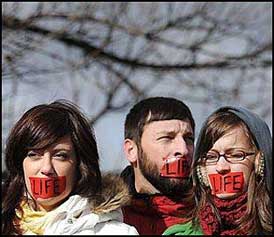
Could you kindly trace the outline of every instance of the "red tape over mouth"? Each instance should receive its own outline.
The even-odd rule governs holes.
[[[172,158],[164,158],[164,162],[165,162],[161,169],[160,174],[161,177],[176,178],[182,178],[189,177],[190,171],[190,165],[187,159],[185,158],[178,158],[174,157]]]
[[[212,190],[211,192],[214,196],[216,194],[227,193],[237,193],[242,191],[243,189],[244,183],[244,179],[243,172],[232,172],[225,175],[215,174],[208,174]]]
[[[34,198],[41,198],[45,199],[57,196],[64,192],[66,185],[66,177],[64,176],[61,176],[57,177],[44,178],[38,177],[29,177],[31,186],[32,194]]]

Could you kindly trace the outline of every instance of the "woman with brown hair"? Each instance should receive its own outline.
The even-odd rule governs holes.
[[[173,226],[163,234],[193,234],[195,229],[201,234],[210,235],[270,235],[272,232],[272,140],[269,129],[265,122],[255,114],[243,108],[237,107],[222,107],[210,115],[202,127],[197,141],[194,162],[193,176],[197,206],[197,218],[192,222],[182,225]]]
[[[99,167],[99,158],[95,138],[91,127],[85,117],[75,105],[67,101],[57,101],[50,104],[44,104],[36,106],[27,111],[14,126],[7,140],[6,153],[6,163],[8,175],[7,179],[2,190],[3,199],[2,204],[2,234],[35,234],[39,235],[56,234],[64,235],[83,234],[138,234],[135,228],[122,223],[122,214],[120,207],[129,201],[129,197],[127,187],[119,177],[108,175],[102,177]]]

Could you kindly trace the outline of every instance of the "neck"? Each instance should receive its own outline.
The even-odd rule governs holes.
[[[135,188],[138,193],[142,193],[151,194],[160,193],[160,191],[155,188],[143,175],[139,169],[134,167],[135,184]]]
[[[33,209],[33,210],[37,211],[48,212],[53,211],[55,209],[65,201],[68,200],[66,199],[68,198],[64,199],[52,205],[47,205],[40,203],[36,202],[36,206],[35,203],[33,203],[31,204]]]

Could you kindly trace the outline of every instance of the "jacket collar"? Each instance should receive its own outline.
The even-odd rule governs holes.
[[[111,173],[107,173],[102,175],[102,187],[101,192],[89,198],[89,204],[90,202],[92,212],[97,214],[106,213],[113,211],[126,205],[130,202],[131,196],[128,189],[127,185],[119,175],[109,174]]]

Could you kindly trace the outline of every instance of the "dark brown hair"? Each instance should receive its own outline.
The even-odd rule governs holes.
[[[210,188],[201,183],[198,176],[197,171],[197,166],[203,166],[204,164],[201,159],[211,148],[218,139],[233,129],[237,127],[244,130],[250,141],[250,144],[259,152],[258,148],[256,145],[256,140],[246,124],[238,116],[231,112],[227,111],[220,111],[215,113],[214,113],[208,118],[203,127],[199,136],[197,143],[195,154],[195,159],[193,173],[193,177],[196,197],[198,201],[197,214],[199,213],[207,202],[210,204],[213,211],[220,223],[220,216],[217,209],[212,201],[210,190]],[[268,234],[272,232],[272,204],[266,188],[266,184],[263,178],[257,174],[256,174],[254,170],[251,173],[247,191],[248,195],[247,208],[246,214],[242,218],[235,220],[239,227],[238,227],[237,231],[246,231],[250,234],[254,234],[263,233]]]
[[[149,123],[154,121],[169,120],[176,119],[186,121],[184,120],[189,120],[194,133],[195,129],[195,123],[190,110],[187,105],[180,101],[174,98],[166,97],[150,97],[152,98],[145,99],[139,102],[135,105],[133,107],[128,114],[126,118],[125,125],[125,139],[128,138],[134,141],[138,144],[140,144],[141,137],[143,132],[144,126]]]
[[[124,135],[125,139],[130,139],[135,142],[138,148],[138,157],[142,157],[145,158],[141,145],[141,140],[145,125],[155,121],[172,120],[179,120],[189,122],[194,134],[195,130],[195,123],[189,107],[181,101],[174,98],[168,97],[150,97],[139,102],[133,106],[127,115],[125,123],[125,131]],[[188,180],[190,185],[184,184],[184,192],[180,198],[180,202],[184,201],[190,204],[190,210],[186,213],[186,218],[191,219],[193,216],[193,211],[194,195],[192,183],[192,179],[191,178]],[[153,173],[149,172],[151,173],[150,177],[146,176],[149,181],[155,183],[153,184],[157,189],[158,176],[155,177]],[[177,201],[179,197],[173,194],[168,194],[170,198]],[[148,166],[146,170],[153,169],[153,166]],[[145,165],[145,160],[140,164]],[[142,172],[146,171],[145,167]],[[173,189],[174,192],[174,186]]]
[[[23,161],[26,156],[29,149],[39,149],[48,147],[64,136],[70,136],[72,142],[75,150],[77,161],[77,178],[75,186],[71,194],[78,194],[84,197],[91,197],[100,191],[101,183],[101,175],[99,167],[99,159],[96,141],[92,128],[83,114],[82,114],[77,106],[70,102],[65,100],[61,100],[48,104],[42,104],[34,107],[27,111],[19,120],[12,129],[8,138],[5,154],[5,160],[7,168],[8,176],[2,191],[3,200],[2,205],[2,234],[21,234],[19,229],[14,225],[15,213],[15,209],[19,207],[25,191],[26,191],[23,170]]]

